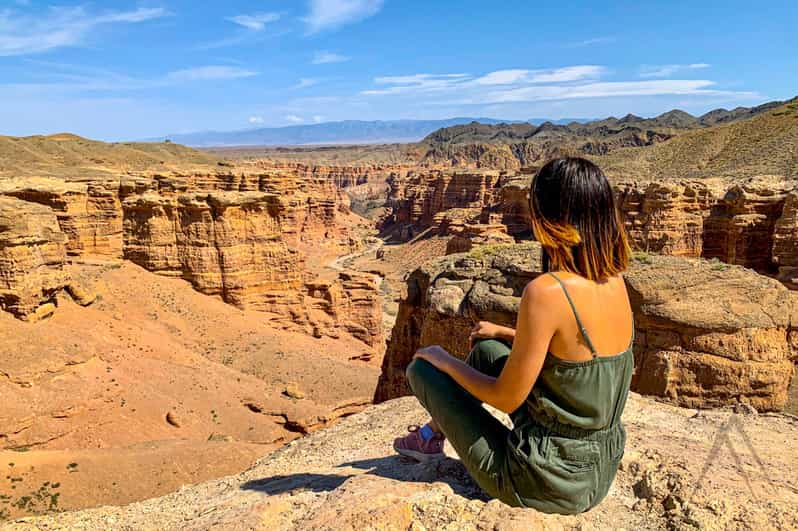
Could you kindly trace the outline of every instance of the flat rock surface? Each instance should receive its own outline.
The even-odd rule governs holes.
[[[508,508],[499,502],[486,500],[454,456],[427,466],[394,455],[390,443],[409,424],[422,422],[425,414],[413,397],[385,402],[285,446],[242,474],[185,488],[167,496],[120,507],[108,507],[9,522],[3,529],[370,529],[765,529],[795,529],[798,524],[798,453],[785,451],[798,435],[798,421],[789,416],[734,413],[728,410],[700,411],[675,407],[632,394],[624,416],[629,438],[621,470],[607,498],[595,509],[577,516],[546,515],[530,509]]]

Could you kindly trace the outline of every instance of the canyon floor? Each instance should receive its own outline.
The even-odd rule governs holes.
[[[193,290],[186,281],[157,276],[129,262],[71,266],[72,275],[99,295],[96,303],[83,308],[64,295],[58,298],[58,311],[50,318],[31,325],[0,311],[0,341],[7,360],[0,375],[3,402],[0,413],[7,450],[0,452],[0,517],[112,504],[122,504],[170,492],[183,485],[238,472],[283,444],[370,403],[379,370],[379,359],[362,342],[349,338],[318,338],[268,327],[261,312],[244,311]]]

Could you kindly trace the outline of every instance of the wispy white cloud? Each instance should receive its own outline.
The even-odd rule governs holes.
[[[664,77],[668,77],[680,71],[685,71],[703,69],[709,68],[712,65],[705,63],[692,63],[690,64],[679,64],[657,65],[643,65],[640,70],[640,77],[647,78]]]
[[[259,116],[252,116],[248,118],[248,123],[253,125],[257,125],[265,123],[263,117]]]
[[[474,80],[474,82],[480,85],[504,85],[517,83],[522,81],[527,77],[531,70],[515,69],[507,69],[505,70],[499,70],[491,72]]]
[[[553,69],[514,69],[498,70],[476,77],[464,73],[450,74],[418,74],[402,76],[384,76],[373,79],[376,85],[390,85],[386,88],[372,89],[361,91],[362,95],[379,95],[398,94],[416,91],[437,91],[477,89],[484,89],[494,86],[516,86],[576,82],[599,78],[605,71],[603,67],[595,65],[578,65]]]
[[[289,114],[284,117],[285,120],[290,123],[295,124],[300,124],[304,122],[305,121],[303,118],[293,114]]]
[[[259,14],[244,14],[226,18],[226,20],[253,31],[262,31],[268,23],[274,22],[280,19],[280,13],[261,13]]]
[[[309,87],[317,84],[320,80],[313,78],[302,78],[292,87],[296,89],[301,89]]]
[[[527,70],[519,69],[497,70],[484,75],[473,80],[474,85],[494,85],[536,84],[579,81],[587,79],[594,79],[600,77],[605,71],[604,67],[593,65],[580,65],[546,70]]]
[[[715,82],[708,80],[651,80],[643,81],[594,82],[584,84],[568,85],[546,85],[525,87],[492,92],[482,95],[478,98],[466,98],[455,102],[462,104],[500,104],[526,102],[628,96],[695,95],[703,96],[732,95],[750,97],[756,94],[749,92],[732,92],[713,89]]]
[[[312,64],[328,64],[344,62],[349,61],[350,57],[336,53],[328,51],[317,51],[314,55],[312,60]]]
[[[101,13],[91,13],[82,7],[50,7],[43,14],[35,15],[22,14],[13,10],[0,11],[0,56],[9,56],[41,53],[59,48],[80,45],[94,29],[100,26],[123,23],[139,23],[163,17],[168,14],[164,8],[141,8],[125,11],[109,11]]]
[[[223,80],[236,79],[250,77],[257,75],[257,72],[238,67],[228,66],[204,66],[185,69],[170,72],[165,78],[166,81],[184,82],[214,80]]]
[[[456,73],[454,74],[420,74],[397,76],[383,76],[375,78],[375,83],[379,85],[388,85],[388,88],[365,90],[360,93],[363,95],[381,95],[398,94],[410,92],[424,92],[448,90],[455,86],[469,80],[469,74]]]
[[[617,39],[611,36],[603,36],[601,37],[589,38],[584,40],[567,43],[563,46],[566,48],[576,48],[608,43],[615,42]]]
[[[43,62],[33,62],[33,64],[40,63],[48,69],[38,82],[0,84],[2,87],[15,89],[22,92],[42,94],[63,93],[101,93],[128,92],[162,88],[190,83],[233,80],[257,76],[258,72],[239,67],[219,65],[208,65],[175,70],[155,77],[134,77],[102,69],[81,67],[72,65]]]
[[[378,13],[384,4],[384,0],[310,0],[309,7],[309,12],[303,20],[306,24],[308,33],[313,34],[323,31],[338,28],[345,25],[361,21]]]
[[[361,96],[396,96],[411,95],[433,105],[501,105],[513,103],[627,96],[692,95],[707,96],[730,95],[742,97],[751,97],[757,94],[749,92],[733,92],[716,89],[714,81],[677,79],[632,81],[600,81],[609,71],[600,65],[577,65],[546,70],[518,69],[497,70],[478,76],[466,74],[418,74],[399,76],[382,76],[374,79],[374,84],[379,87],[360,91]],[[693,64],[690,68],[705,68],[704,64]]]
[[[314,115],[312,118],[313,123],[315,123],[317,124],[322,122],[323,120],[323,116],[319,115]]]

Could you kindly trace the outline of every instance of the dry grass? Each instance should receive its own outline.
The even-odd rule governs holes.
[[[685,178],[690,179],[713,178],[738,179],[761,175],[776,175],[788,178],[798,178],[798,99],[794,99],[781,106],[750,119],[704,129],[689,131],[667,141],[650,147],[621,149],[604,156],[594,158],[611,177],[618,179],[660,179]]]
[[[70,176],[77,175],[86,176],[99,175],[113,171],[154,171],[165,170],[177,167],[216,166],[219,160],[210,155],[181,145],[170,143],[107,143],[90,140],[71,134],[59,134],[47,136],[15,137],[0,136],[0,177],[14,177],[35,175],[42,176]]]

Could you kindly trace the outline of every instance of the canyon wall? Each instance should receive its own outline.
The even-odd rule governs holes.
[[[348,197],[336,185],[330,174],[293,168],[252,171],[247,168],[222,168],[199,171],[127,174],[89,179],[24,178],[0,181],[0,195],[8,224],[0,229],[4,258],[0,263],[0,276],[5,279],[2,307],[20,317],[30,316],[70,282],[62,267],[69,261],[126,259],[158,274],[187,280],[200,292],[217,297],[240,308],[263,311],[264,318],[281,327],[298,329],[313,334],[334,335],[347,332],[380,352],[384,343],[378,314],[381,306],[376,282],[341,276],[327,282],[324,311],[318,311],[316,274],[306,266],[309,257],[345,254],[357,250],[361,242],[352,225],[359,222],[350,212]],[[17,212],[31,218],[26,226],[13,218]]]
[[[775,224],[773,238],[773,259],[779,269],[778,278],[786,285],[792,289],[798,289],[798,235],[798,198],[798,190],[793,190],[785,199],[782,214]]]
[[[66,258],[66,237],[60,230],[55,214],[47,207],[13,198],[0,196],[0,308],[13,314],[18,317],[28,319],[35,318],[43,305],[48,304],[57,292],[65,288],[68,282],[68,276],[64,269]]]
[[[761,410],[780,410],[787,400],[787,391],[794,373],[794,315],[795,297],[778,282],[747,269],[718,262],[669,256],[651,256],[635,262],[625,276],[635,317],[635,372],[631,389],[689,407],[707,407],[742,402]],[[411,274],[407,281],[407,297],[401,302],[396,323],[384,360],[375,400],[379,402],[409,393],[404,372],[414,353],[421,346],[438,344],[462,360],[469,352],[468,333],[474,323],[481,319],[513,326],[523,286],[540,273],[540,249],[537,243],[503,246],[479,247],[468,253],[451,255],[428,263]]]
[[[386,204],[390,209],[390,214],[383,219],[380,228],[383,232],[398,230],[400,239],[409,239],[433,225],[439,226],[442,219],[439,215],[453,209],[463,209],[460,218],[478,216],[484,205],[493,203],[499,190],[501,171],[452,171],[430,170],[431,171],[410,172],[406,175],[392,174],[388,180],[389,189]]]
[[[634,249],[641,252],[713,259],[754,269],[762,273],[777,275],[790,288],[796,287],[793,279],[798,268],[798,233],[796,229],[796,181],[774,176],[761,176],[733,183],[722,180],[679,180],[655,182],[617,182],[612,185]],[[471,233],[487,232],[495,225],[505,225],[506,233],[520,240],[532,238],[528,198],[533,169],[529,168],[522,172],[505,172],[436,170],[391,177],[387,204],[389,211],[381,225],[383,232],[401,240],[408,240],[426,231],[441,235],[453,235],[459,240],[452,243],[452,250],[466,250],[462,237],[465,224]]]
[[[302,262],[296,250],[290,249],[283,238],[280,215],[281,206],[277,195],[260,192],[215,192],[208,193],[183,194],[172,197],[150,194],[131,196],[124,201],[125,258],[151,271],[188,280],[200,292],[216,296],[243,309],[255,309],[290,316],[291,308],[299,305],[302,280]]]
[[[367,163],[355,165],[346,165],[340,166],[307,164],[299,162],[291,162],[267,160],[262,159],[250,162],[255,168],[297,175],[300,178],[315,181],[322,181],[329,182],[339,189],[345,189],[361,185],[384,181],[393,173],[406,173],[411,166],[406,164],[387,164]]]

